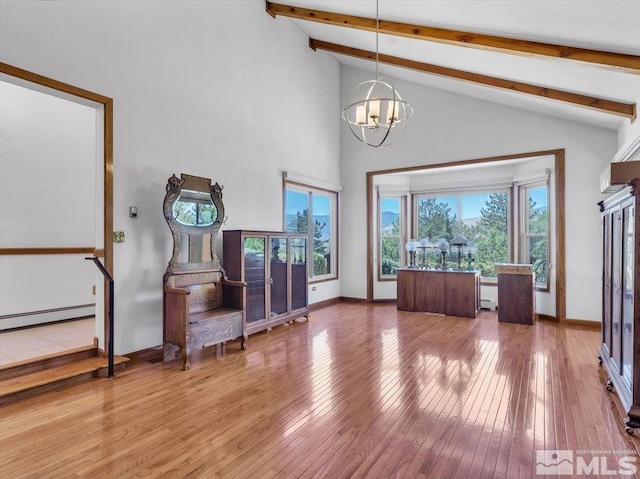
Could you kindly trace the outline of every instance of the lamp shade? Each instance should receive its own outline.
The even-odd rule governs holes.
[[[407,252],[415,252],[417,249],[419,244],[415,239],[411,239],[406,243],[405,248]]]
[[[468,240],[458,233],[451,241],[450,243],[452,246],[456,246],[462,248],[468,245]]]
[[[438,248],[439,248],[441,252],[445,253],[448,251],[449,247],[447,241],[443,238],[439,240],[438,244]]]

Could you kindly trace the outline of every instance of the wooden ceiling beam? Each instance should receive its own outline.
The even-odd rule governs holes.
[[[620,116],[634,120],[636,116],[636,105],[619,102],[575,93],[503,79],[478,74],[410,60],[383,54],[378,54],[378,62],[427,73],[500,89],[529,94],[534,96],[556,100],[582,107],[588,108],[605,113]],[[375,61],[376,53],[371,51],[363,50],[313,39],[309,39],[309,46],[314,50],[318,49],[361,59]]]
[[[535,55],[584,62],[624,71],[629,73],[640,74],[640,56],[587,49],[568,46],[529,41],[511,38],[404,23],[379,20],[379,32],[386,34],[455,45],[528,56]],[[273,3],[266,1],[266,10],[274,18],[279,15],[291,18],[368,31],[376,31],[376,20],[371,18],[348,15],[296,7]]]

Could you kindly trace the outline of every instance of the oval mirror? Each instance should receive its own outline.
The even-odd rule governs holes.
[[[180,196],[173,204],[173,214],[175,219],[180,223],[187,226],[211,226],[217,219],[217,210],[212,201],[210,194],[194,191],[186,190],[182,190]]]

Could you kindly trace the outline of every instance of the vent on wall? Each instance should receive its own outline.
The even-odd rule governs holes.
[[[481,299],[481,309],[486,309],[491,311],[495,311],[496,309],[496,301],[491,299]]]

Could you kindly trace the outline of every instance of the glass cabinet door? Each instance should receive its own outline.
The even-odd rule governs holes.
[[[271,317],[284,313],[288,311],[287,291],[288,285],[288,273],[287,260],[288,242],[287,238],[277,237],[271,237],[270,241],[270,309]]]
[[[243,242],[243,248],[246,288],[246,323],[251,323],[263,320],[267,317],[265,315],[266,307],[265,279],[266,275],[265,250],[266,237],[246,237]]]
[[[611,352],[611,298],[611,227],[612,223],[610,214],[603,215],[603,241],[604,245],[603,264],[603,316],[602,320],[603,328],[603,341],[607,348],[610,355]]]
[[[291,238],[291,273],[292,277],[291,286],[291,293],[292,311],[307,306],[307,263],[307,247],[305,238]]]
[[[621,281],[621,254],[622,238],[621,217],[620,210],[615,210],[612,214],[612,259],[612,292],[611,325],[612,343],[611,354],[614,364],[620,373],[621,370],[621,344],[622,336],[621,313],[622,292]]]
[[[626,383],[631,387],[632,377],[633,351],[633,308],[634,252],[634,210],[633,206],[628,206],[622,209],[622,368],[621,373]]]

